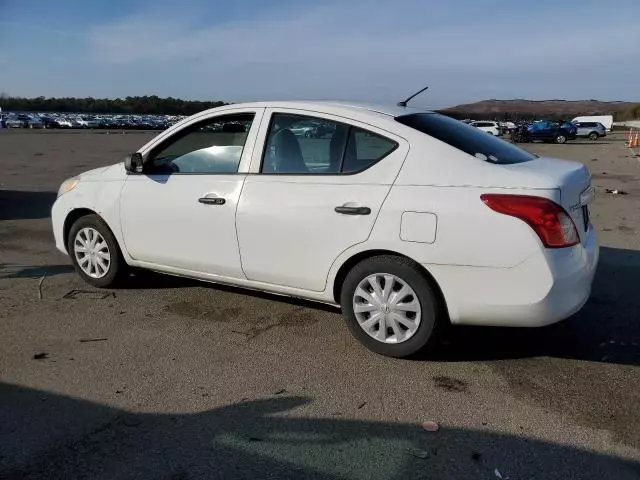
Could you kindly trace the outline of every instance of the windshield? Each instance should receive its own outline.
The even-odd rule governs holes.
[[[434,113],[416,113],[396,117],[395,120],[441,141],[453,147],[479,159],[498,164],[509,164],[525,162],[536,158],[536,156],[521,149],[512,144],[497,138],[477,128],[446,116]]]

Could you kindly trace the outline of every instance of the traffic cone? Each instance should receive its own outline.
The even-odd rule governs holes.
[[[630,128],[628,140],[627,145],[629,147],[633,146],[632,145],[632,128]]]
[[[634,138],[633,147],[638,147],[638,133],[637,130]]]

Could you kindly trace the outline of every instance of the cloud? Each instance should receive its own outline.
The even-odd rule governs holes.
[[[207,25],[207,10],[188,15],[163,12],[163,16],[132,16],[88,29],[87,35],[89,63],[106,69],[116,66],[126,70],[130,88],[147,88],[184,97],[224,98],[233,101],[270,98],[348,98],[371,101],[394,101],[427,83],[433,85],[426,103],[436,106],[488,97],[639,98],[632,79],[622,81],[619,76],[639,77],[640,65],[629,60],[637,56],[635,39],[640,39],[633,15],[620,18],[618,9],[606,9],[598,4],[581,3],[585,8],[575,9],[571,5],[527,11],[503,2],[428,2],[413,0],[397,0],[393,2],[329,1],[280,5],[261,10],[259,16]]]

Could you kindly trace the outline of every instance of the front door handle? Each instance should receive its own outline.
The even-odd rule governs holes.
[[[371,209],[368,207],[343,206],[342,206],[336,206],[334,210],[337,213],[348,215],[368,215],[371,213]]]
[[[202,197],[198,199],[199,204],[200,203],[210,205],[223,205],[227,202],[224,198],[216,197]]]

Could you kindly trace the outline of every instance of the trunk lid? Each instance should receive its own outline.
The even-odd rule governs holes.
[[[514,180],[522,187],[540,189],[558,189],[560,193],[560,204],[570,215],[575,224],[581,239],[584,241],[589,225],[589,205],[594,197],[594,190],[591,184],[591,175],[586,166],[577,162],[546,157],[542,157],[526,162],[502,166],[502,168],[509,170],[516,176]]]

